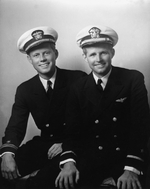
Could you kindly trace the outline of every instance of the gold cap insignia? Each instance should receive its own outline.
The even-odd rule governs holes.
[[[32,34],[32,36],[35,40],[39,40],[43,38],[44,32],[41,30],[37,30],[33,32],[32,32],[31,36]]]
[[[89,31],[90,36],[91,34],[91,38],[100,38],[100,34],[101,30],[99,28],[95,27],[91,28]]]

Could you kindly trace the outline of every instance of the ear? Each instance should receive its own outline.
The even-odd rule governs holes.
[[[112,49],[112,59],[114,57],[115,53],[115,49],[113,47]]]
[[[57,60],[59,54],[57,49],[55,49],[55,54]]]
[[[85,61],[88,62],[87,59],[87,57],[85,53],[82,54],[82,55]]]
[[[32,60],[30,56],[31,55],[27,55],[28,62],[29,61],[32,65]]]

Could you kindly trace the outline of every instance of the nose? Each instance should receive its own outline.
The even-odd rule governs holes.
[[[42,54],[40,56],[40,61],[42,62],[46,61],[46,57]]]
[[[100,62],[102,59],[101,55],[99,54],[97,54],[96,59],[97,62]]]

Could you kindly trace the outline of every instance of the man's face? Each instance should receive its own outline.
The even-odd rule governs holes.
[[[28,58],[29,61],[33,66],[39,74],[42,77],[46,79],[50,78],[54,73],[55,69],[55,65],[57,56],[57,51],[53,49],[49,43],[44,43],[36,47],[29,53]]]
[[[104,76],[110,71],[111,67],[111,59],[113,58],[114,54],[114,50],[110,45],[106,44],[96,44],[92,46],[85,47],[84,53],[84,57],[87,62],[88,62],[89,66],[96,75],[99,76],[103,77]]]

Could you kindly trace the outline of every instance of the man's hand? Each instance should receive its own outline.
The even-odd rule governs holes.
[[[118,178],[117,184],[117,188],[120,189],[142,189],[141,185],[139,181],[138,176],[136,173],[126,170],[125,170],[123,174]]]
[[[12,154],[11,153],[7,153],[2,156],[1,168],[2,176],[6,179],[10,180],[14,180],[15,179],[19,177],[17,176],[22,176],[18,173],[20,172],[18,171],[16,163]]]
[[[52,145],[48,151],[48,159],[51,159],[62,152],[62,143],[57,143],[53,145]]]
[[[79,172],[76,167],[74,163],[75,162],[67,162],[66,165],[65,163],[63,168],[56,179],[55,184],[55,186],[61,188],[59,189],[63,189],[66,188],[64,189],[74,188],[75,184],[78,182],[79,178]]]

